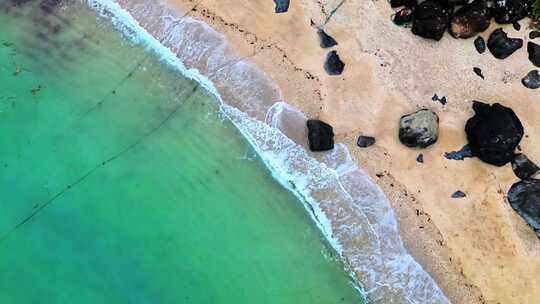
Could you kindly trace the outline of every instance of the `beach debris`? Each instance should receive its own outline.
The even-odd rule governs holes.
[[[529,39],[535,39],[539,37],[540,37],[540,31],[534,30],[530,32],[529,35]]]
[[[468,141],[473,154],[485,162],[497,166],[503,166],[512,160],[514,156],[514,151],[519,144],[524,134],[523,126],[513,110],[498,103],[491,105],[477,101],[473,101],[473,109],[476,114],[467,121],[465,129]]]
[[[290,0],[274,0],[274,1],[276,5],[275,9],[275,13],[284,13],[288,11],[290,3]]]
[[[446,152],[444,157],[450,160],[463,160],[466,158],[470,158],[474,157],[474,155],[472,151],[468,145],[464,145],[459,151]]]
[[[528,56],[529,59],[535,66],[540,67],[540,45],[537,44],[529,41],[527,46]]]
[[[440,97],[436,94],[434,94],[433,98],[432,96],[432,101],[436,101],[441,103],[443,106],[447,104],[447,100],[445,96],[441,97]]]
[[[374,137],[368,136],[361,136],[363,135],[359,136],[357,141],[357,145],[362,148],[366,148],[371,146],[375,144],[376,143],[376,139]]]
[[[424,38],[436,40],[440,40],[444,34],[450,18],[450,13],[449,9],[444,7],[437,0],[426,0],[418,5],[415,9],[413,15],[413,20],[412,33]]]
[[[540,180],[534,179],[527,179],[516,183],[511,187],[508,193],[508,200],[513,209],[532,227],[538,237],[540,238]]]
[[[483,37],[479,36],[474,40],[474,44],[476,49],[479,54],[483,54],[486,50],[486,45],[485,41]]]
[[[485,79],[482,73],[482,70],[481,69],[477,67],[473,67],[473,72],[480,77],[480,78]]]
[[[424,158],[423,154],[419,154],[416,159],[417,162],[420,163],[424,163]]]
[[[536,89],[540,88],[540,75],[538,70],[531,70],[526,76],[522,78],[522,84],[527,88],[532,89]]]
[[[320,47],[323,48],[330,48],[334,46],[338,45],[337,41],[323,30],[319,28],[317,32],[320,40]]]
[[[476,0],[471,3],[463,6],[456,11],[450,22],[449,30],[451,35],[455,38],[464,38],[464,39],[472,37],[479,33],[484,31],[489,27],[491,19],[491,14],[488,6],[486,0]]]
[[[502,24],[508,24],[516,22],[524,18],[528,15],[529,5],[529,0],[495,0],[491,8],[493,16],[497,23]]]
[[[308,135],[309,145],[311,151],[316,152],[332,150],[334,147],[334,135],[332,126],[320,120],[307,120]]]
[[[436,113],[428,109],[422,109],[418,111],[401,117],[399,125],[399,140],[405,145],[412,148],[425,148],[435,143],[438,139],[439,119]]]
[[[403,6],[408,7],[410,8],[415,6],[418,5],[418,0],[392,0],[390,1],[391,7],[395,8]]]
[[[450,196],[455,199],[461,198],[465,198],[467,194],[462,191],[459,190],[455,192]]]
[[[341,60],[339,56],[335,50],[328,53],[324,67],[325,71],[330,75],[339,75],[343,72],[345,65]]]
[[[504,59],[508,57],[523,46],[523,40],[519,38],[509,38],[502,28],[498,28],[491,34],[488,40],[487,44],[488,48],[495,58]]]
[[[517,22],[514,22],[512,23],[513,27],[516,31],[520,31],[521,27],[520,23],[516,21]]]
[[[408,7],[404,7],[396,13],[393,17],[393,22],[397,25],[403,25],[412,22],[413,18],[413,9]]]
[[[523,180],[529,178],[537,173],[540,169],[537,165],[533,162],[524,154],[519,153],[514,156],[511,163],[512,169],[517,177]]]

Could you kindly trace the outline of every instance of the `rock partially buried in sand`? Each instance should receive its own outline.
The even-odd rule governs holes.
[[[473,154],[485,162],[497,166],[503,166],[512,160],[514,155],[514,151],[523,137],[524,131],[523,127],[519,119],[512,109],[503,106],[497,103],[491,105],[476,101],[473,101],[473,108],[475,115],[467,121],[465,129],[470,148]]]
[[[319,37],[320,43],[320,47],[323,48],[330,48],[334,46],[338,45],[337,41],[332,37],[325,32],[324,30],[320,29],[317,32]]]
[[[413,20],[412,33],[421,37],[436,40],[440,40],[444,34],[450,18],[450,13],[448,9],[444,7],[436,0],[426,0],[416,7],[413,14]]]
[[[540,67],[540,45],[537,44],[529,41],[527,47],[527,48],[529,59],[535,66]]]
[[[374,137],[368,136],[359,136],[358,140],[357,141],[357,145],[362,148],[366,148],[371,146],[375,144],[376,143],[376,139]]]
[[[523,154],[516,154],[512,161],[512,168],[517,177],[523,180],[528,178],[536,174],[540,169],[537,165],[530,160],[529,160],[527,156]]]
[[[495,58],[504,59],[508,57],[523,46],[523,40],[518,38],[509,38],[502,28],[497,28],[490,36],[487,43],[488,48]]]
[[[316,152],[332,150],[334,147],[334,135],[332,126],[319,120],[307,120],[309,146],[311,151]]]
[[[540,88],[540,75],[538,70],[532,70],[523,78],[522,79],[522,84],[527,88],[532,89],[536,89]]]
[[[424,148],[436,142],[438,138],[439,120],[437,114],[430,110],[426,109],[422,109],[414,113],[403,116],[400,120],[399,133],[399,139],[406,146],[414,148]]]
[[[486,45],[485,40],[481,37],[479,37],[474,40],[474,44],[476,49],[479,54],[483,54],[484,53],[486,49]]]
[[[507,24],[516,22],[524,18],[528,15],[529,4],[529,0],[495,0],[493,2],[492,13],[497,23],[503,24]]]
[[[397,12],[394,16],[393,19],[394,24],[399,25],[403,25],[412,22],[413,18],[413,9],[411,8],[405,7]]]
[[[449,29],[452,36],[456,38],[470,38],[481,32],[485,31],[489,27],[491,18],[490,11],[485,0],[475,0],[474,2],[465,5],[456,11],[451,20]]]
[[[534,230],[537,236],[540,238],[540,181],[536,179],[527,179],[514,184],[508,192],[508,199],[512,207]]]
[[[327,56],[326,63],[325,61],[324,67],[325,71],[330,75],[339,75],[343,72],[345,65],[341,60],[338,55],[336,51],[331,51]]]
[[[274,0],[274,1],[276,5],[275,9],[275,13],[284,13],[288,11],[290,3],[290,0]]]
[[[459,190],[455,192],[450,196],[455,199],[461,198],[465,198],[466,196],[466,194],[462,191]]]

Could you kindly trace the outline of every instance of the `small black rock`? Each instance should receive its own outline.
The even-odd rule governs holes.
[[[513,27],[516,31],[520,31],[521,27],[520,23],[516,21],[517,22],[514,22],[512,23]]]
[[[514,184],[510,189],[508,193],[508,200],[513,209],[532,227],[538,237],[540,238],[540,181],[536,179],[526,179]]]
[[[540,75],[538,70],[532,70],[523,78],[522,79],[522,84],[527,88],[532,89],[536,89],[540,88]]]
[[[443,106],[447,104],[447,100],[445,96],[441,97],[440,97],[436,94],[434,94],[433,98],[432,96],[432,101],[436,101],[440,102]]]
[[[455,199],[460,198],[465,198],[466,196],[466,195],[463,191],[459,191],[459,190],[455,192],[454,192],[451,197]]]
[[[474,73],[480,77],[480,78],[484,79],[484,77],[482,73],[482,70],[480,68],[476,67],[473,68]]]
[[[540,31],[538,31],[534,30],[530,32],[529,35],[529,39],[535,39],[539,37],[540,37]]]
[[[527,46],[528,56],[529,54],[529,59],[535,66],[540,67],[540,45],[537,44],[529,41]]]
[[[524,129],[519,119],[512,109],[503,106],[497,103],[491,105],[476,101],[473,101],[473,108],[475,115],[467,121],[465,129],[468,141],[473,154],[485,162],[497,166],[503,166],[512,160],[514,155],[514,151],[519,144],[524,134]]]
[[[330,75],[339,75],[343,72],[345,65],[341,60],[339,56],[336,51],[331,51],[327,56],[326,63],[325,61],[324,67],[325,71]]]
[[[275,13],[284,13],[288,11],[290,3],[290,0],[274,0],[274,1],[276,5],[275,9]]]
[[[529,160],[527,156],[523,154],[516,154],[511,164],[512,164],[512,168],[517,177],[523,180],[528,178],[532,176],[537,173],[540,169],[537,165],[530,160]]]
[[[397,25],[403,25],[409,23],[413,20],[413,9],[406,7],[397,12],[394,16],[393,18],[393,22]]]
[[[330,48],[334,46],[338,45],[337,41],[332,37],[325,32],[324,30],[320,29],[317,31],[320,41],[320,47],[323,48]]]
[[[358,140],[357,141],[357,145],[362,148],[366,148],[371,146],[375,144],[376,143],[376,139],[374,137],[368,136],[359,136]]]
[[[466,158],[470,158],[474,157],[474,155],[472,151],[468,145],[465,145],[465,146],[461,148],[462,149],[458,151],[446,152],[444,157],[450,160],[463,160]]]
[[[497,23],[502,24],[507,24],[516,22],[524,18],[528,15],[529,5],[529,0],[493,0],[492,12],[495,19]]]
[[[412,33],[421,37],[436,40],[440,40],[443,36],[449,22],[450,17],[450,13],[449,9],[445,7],[437,0],[426,0],[418,5],[415,9],[413,15],[413,20]]]
[[[412,7],[416,6],[418,3],[418,1],[416,0],[392,0],[390,1],[391,7],[396,8],[401,6]]]
[[[424,159],[423,154],[419,154],[416,159],[417,162],[420,163],[424,163]]]
[[[523,40],[519,38],[509,38],[502,28],[498,28],[491,34],[488,40],[487,45],[490,51],[496,58],[500,59],[504,59],[508,57],[523,46]]]
[[[332,150],[334,147],[334,135],[332,126],[319,120],[307,120],[309,146],[311,151],[315,152]]]
[[[486,45],[485,41],[482,37],[478,36],[474,41],[474,44],[476,49],[478,52],[478,53],[482,54],[484,53],[486,49]]]

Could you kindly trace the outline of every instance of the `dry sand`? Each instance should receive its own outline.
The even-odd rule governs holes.
[[[180,9],[207,23],[226,36],[238,53],[254,62],[273,78],[282,91],[284,100],[300,109],[310,117],[323,119],[334,126],[338,141],[348,145],[356,160],[383,189],[394,207],[406,245],[413,255],[435,279],[454,303],[510,303],[531,304],[540,301],[540,242],[532,231],[507,203],[506,194],[511,185],[517,180],[509,166],[497,168],[474,159],[451,161],[444,158],[444,152],[459,150],[465,143],[464,124],[471,115],[470,102],[474,99],[492,103],[499,102],[514,109],[524,124],[527,136],[520,145],[530,159],[540,162],[539,136],[540,128],[535,126],[540,115],[540,92],[525,89],[519,80],[532,68],[524,48],[505,60],[497,60],[487,52],[481,55],[474,51],[473,40],[456,40],[447,35],[438,43],[413,36],[408,29],[394,26],[389,18],[393,12],[385,0],[346,0],[325,25],[325,21],[342,0],[293,0],[287,14],[275,14],[273,0],[169,0]],[[402,147],[397,138],[397,123],[401,115],[423,107],[432,109],[441,116],[440,138],[437,144],[421,151]],[[316,31],[309,20],[322,27],[338,41],[336,49],[347,66],[342,76],[327,76],[322,67],[327,51],[320,48]],[[355,143],[359,134],[375,136],[378,144],[367,149],[356,148]],[[527,38],[527,22],[522,20],[522,30],[517,32],[510,26],[504,26],[511,37]],[[449,99],[445,107],[430,99],[436,93]],[[457,190],[465,191],[467,198],[453,200],[450,195]],[[474,66],[481,67],[486,78],[482,80],[472,72]],[[421,165],[414,159],[422,152],[426,161]],[[486,38],[494,26],[481,35]]]

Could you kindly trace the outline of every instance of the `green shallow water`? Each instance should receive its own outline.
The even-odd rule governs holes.
[[[0,236],[0,303],[351,303],[363,303],[334,253],[313,224],[299,201],[276,182],[232,124],[220,117],[216,102],[193,82],[166,67],[139,47],[132,46],[106,22],[96,20],[94,12],[78,4],[50,15],[30,6],[0,12],[0,53]]]

